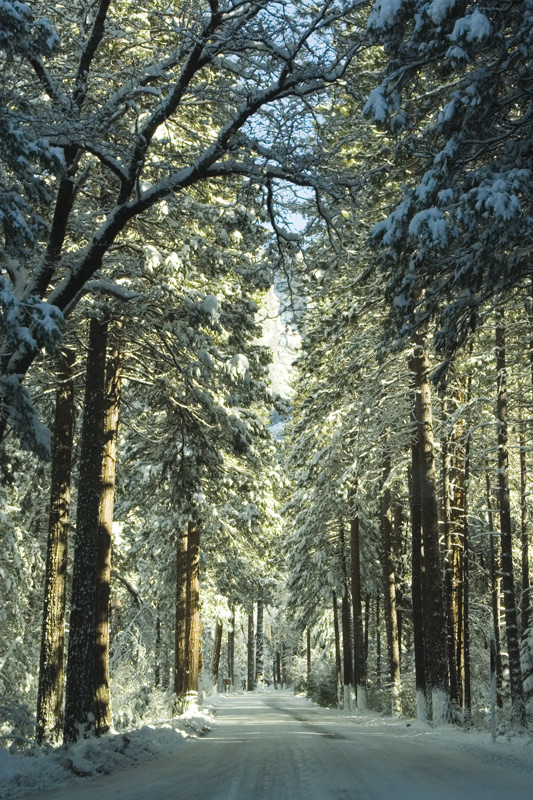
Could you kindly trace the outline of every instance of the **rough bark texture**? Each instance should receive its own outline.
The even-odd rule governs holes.
[[[88,356],[80,454],[79,483],[73,571],[66,691],[64,738],[66,742],[73,742],[91,732],[101,733],[100,723],[106,730],[107,720],[95,720],[94,700],[98,690],[95,667],[98,657],[96,651],[96,629],[97,585],[99,542],[99,514],[101,483],[101,472],[104,448],[104,436],[107,324],[92,319],[90,324]]]
[[[342,667],[341,654],[340,633],[338,613],[338,608],[336,592],[333,589],[332,596],[333,619],[334,625],[334,635],[335,657],[337,687],[337,691],[341,685],[342,687]]]
[[[501,318],[496,329],[497,395],[498,447],[498,476],[501,541],[501,571],[505,613],[507,646],[508,653],[513,724],[520,729],[527,727],[520,661],[520,649],[512,553],[512,538],[509,481],[507,406],[505,344],[505,330]]]
[[[64,712],[64,671],[66,586],[72,450],[73,446],[75,414],[74,395],[74,384],[72,373],[74,354],[68,350],[62,359],[59,385],[56,394],[51,476],[50,505],[41,648],[38,692],[36,737],[39,745],[45,741],[58,742],[62,736]]]
[[[490,479],[488,471],[485,474],[486,485],[487,519],[490,535],[489,545],[490,550],[491,603],[496,655],[496,678],[497,704],[500,709],[503,705],[502,690],[503,668],[501,652],[500,619],[500,589],[499,560],[497,542],[498,542],[494,530],[494,520]]]

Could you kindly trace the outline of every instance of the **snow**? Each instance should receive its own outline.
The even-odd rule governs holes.
[[[478,9],[474,9],[473,13],[456,21],[453,32],[450,35],[450,41],[456,41],[463,39],[469,42],[481,41],[491,35],[491,24],[487,17]]]
[[[57,750],[46,755],[38,752],[32,757],[11,756],[6,750],[0,751],[0,796],[5,800],[28,795],[34,800],[87,800],[110,796],[118,800],[167,800],[172,797],[242,800],[253,797],[259,800],[324,800],[328,798],[353,797],[404,800],[498,800],[531,800],[533,781],[533,744],[530,736],[498,736],[494,743],[489,732],[468,732],[446,725],[436,727],[412,720],[384,717],[372,711],[346,713],[317,707],[309,699],[288,692],[265,689],[256,692],[212,696],[202,710],[195,708],[184,716],[131,731],[81,743],[67,751]],[[92,778],[82,778],[74,772],[90,774]]]

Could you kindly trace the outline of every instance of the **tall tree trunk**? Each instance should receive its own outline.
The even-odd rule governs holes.
[[[339,692],[343,682],[342,677],[341,645],[340,642],[340,631],[338,613],[338,607],[337,598],[335,590],[332,590],[332,604],[333,612],[334,634],[335,662],[337,687],[337,694],[340,704],[340,699]]]
[[[231,617],[230,626],[228,632],[228,677],[230,681],[230,686],[233,690],[235,679],[234,659],[235,647],[235,628],[236,622],[235,609],[234,605],[231,605]]]
[[[108,665],[109,643],[109,598],[112,510],[113,504],[121,357],[118,351],[109,360],[109,370],[106,377],[106,355],[109,323],[91,319],[81,444],[77,520],[74,556],[66,693],[64,737],[66,742],[74,742],[82,735],[93,733],[99,735],[107,731],[111,723]]]
[[[527,454],[525,430],[525,422],[521,419],[520,428],[520,475],[521,497],[521,586],[522,590],[521,599],[521,636],[525,636],[531,625],[531,617],[533,613],[531,595],[529,550],[530,546],[529,519],[527,500]]]
[[[427,700],[426,665],[424,630],[424,591],[425,581],[422,540],[421,507],[418,444],[416,438],[411,445],[410,493],[411,513],[411,549],[412,579],[413,639],[415,659],[415,678],[417,717],[420,721],[426,721],[428,717]]]
[[[463,510],[463,660],[463,698],[464,722],[470,722],[471,716],[471,676],[470,653],[470,540],[469,517],[469,491],[470,469],[470,434],[467,434],[464,457],[464,487]]]
[[[259,597],[257,604],[256,644],[256,652],[255,679],[256,683],[264,679],[264,648],[263,631],[264,609],[264,603],[262,597]]]
[[[343,673],[344,701],[343,706],[345,711],[351,710],[352,702],[352,696],[354,683],[353,676],[353,663],[351,639],[352,637],[352,631],[348,585],[348,579],[346,557],[346,546],[344,526],[341,522],[339,535],[341,566],[343,589],[341,608],[342,639],[343,645]]]
[[[513,724],[520,729],[527,727],[520,661],[520,650],[512,553],[512,539],[509,482],[507,403],[506,375],[505,331],[502,314],[500,313],[496,329],[497,400],[498,442],[498,473],[501,543],[501,571],[505,613]]]
[[[247,690],[252,692],[255,687],[255,655],[254,618],[254,611],[253,604],[248,614],[248,630],[247,653]]]
[[[189,633],[188,626],[188,573],[187,564],[188,534],[187,527],[178,532],[176,543],[176,578],[174,656],[174,679],[173,683],[174,705],[174,714],[181,714],[185,711],[187,688],[187,646]]]
[[[216,691],[218,684],[222,641],[223,629],[222,621],[217,621],[216,625],[214,643],[213,651],[212,670],[213,685]]]
[[[383,487],[381,501],[380,521],[383,565],[384,611],[387,640],[388,668],[392,715],[401,715],[401,692],[400,655],[398,633],[398,622],[396,598],[396,579],[393,555],[393,531],[391,497],[391,492],[386,482],[390,473],[390,459],[387,455],[384,462],[382,480]]]
[[[450,697],[452,703],[459,704],[459,698],[456,653],[455,630],[454,622],[455,618],[454,599],[454,549],[452,544],[450,466],[450,445],[449,438],[446,433],[442,438],[441,444],[442,462],[442,509],[443,537],[445,544],[444,569],[444,589],[447,618],[447,641],[448,663],[450,682]],[[443,407],[443,422],[447,421],[447,400]]]
[[[447,640],[447,630],[439,549],[438,508],[435,475],[435,464],[429,362],[423,337],[419,335],[416,339],[410,363],[413,380],[415,399],[414,405],[418,446],[422,529],[425,570],[427,585],[431,589],[427,594],[427,624],[425,632],[426,674],[427,685],[431,693],[432,717],[434,721],[450,721],[450,702],[446,644]]]
[[[364,710],[366,706],[366,666],[365,645],[363,623],[362,591],[361,580],[360,553],[360,536],[359,517],[357,511],[354,511],[350,525],[351,574],[353,615],[354,637],[354,679],[356,691],[357,710]]]
[[[311,680],[311,631],[309,627],[306,630],[306,685],[309,690]]]
[[[39,677],[36,738],[41,745],[45,740],[56,744],[62,736],[64,713],[64,679],[65,623],[68,534],[70,503],[71,467],[75,418],[73,367],[75,356],[71,351],[67,350],[61,360],[60,383],[56,393],[56,400],[52,457],[49,522]]]
[[[490,550],[491,603],[496,652],[496,678],[497,704],[500,709],[503,705],[502,692],[503,668],[501,650],[500,621],[500,587],[499,562],[497,548],[497,541],[495,533],[490,480],[488,471],[485,472],[486,489],[487,511],[487,518],[490,534],[489,542]]]
[[[200,615],[200,528],[196,522],[188,521],[187,563],[187,612],[188,628],[187,651],[187,695],[186,702],[188,708],[198,702],[199,676],[201,665],[201,638]]]

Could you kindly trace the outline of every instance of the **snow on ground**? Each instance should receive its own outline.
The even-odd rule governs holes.
[[[89,778],[129,769],[135,765],[175,753],[182,747],[199,747],[194,740],[211,730],[216,724],[216,710],[235,701],[236,694],[211,696],[205,703],[180,717],[144,726],[126,733],[112,733],[100,739],[83,741],[66,750],[59,748],[46,752],[35,748],[30,755],[11,755],[7,749],[0,749],[0,797],[4,800],[31,795],[38,796],[41,792],[67,785],[86,785]],[[498,767],[523,776],[530,776],[533,796],[533,740],[530,735],[499,735],[494,743],[489,732],[463,731],[451,726],[434,728],[430,725],[410,720],[385,717],[373,712],[345,714],[341,711],[321,709],[303,696],[294,697],[291,692],[281,692],[270,689],[261,692],[280,700],[286,695],[290,709],[303,712],[312,709],[318,720],[324,714],[324,722],[338,724],[339,729],[349,725],[370,736],[377,734],[388,737],[409,738],[423,742],[428,739],[444,754],[454,754],[471,757],[484,764]],[[245,732],[245,717],[233,721]],[[247,697],[253,698],[245,693],[239,693],[243,700]]]

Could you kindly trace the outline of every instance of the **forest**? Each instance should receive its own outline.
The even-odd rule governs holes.
[[[494,708],[499,731],[526,731],[533,721],[533,602],[531,548],[533,521],[533,0],[87,0],[56,2],[0,1],[0,597],[0,746],[20,753],[141,726],[148,719],[182,714],[207,693],[288,686],[324,705],[362,713],[366,710],[489,731]]]

